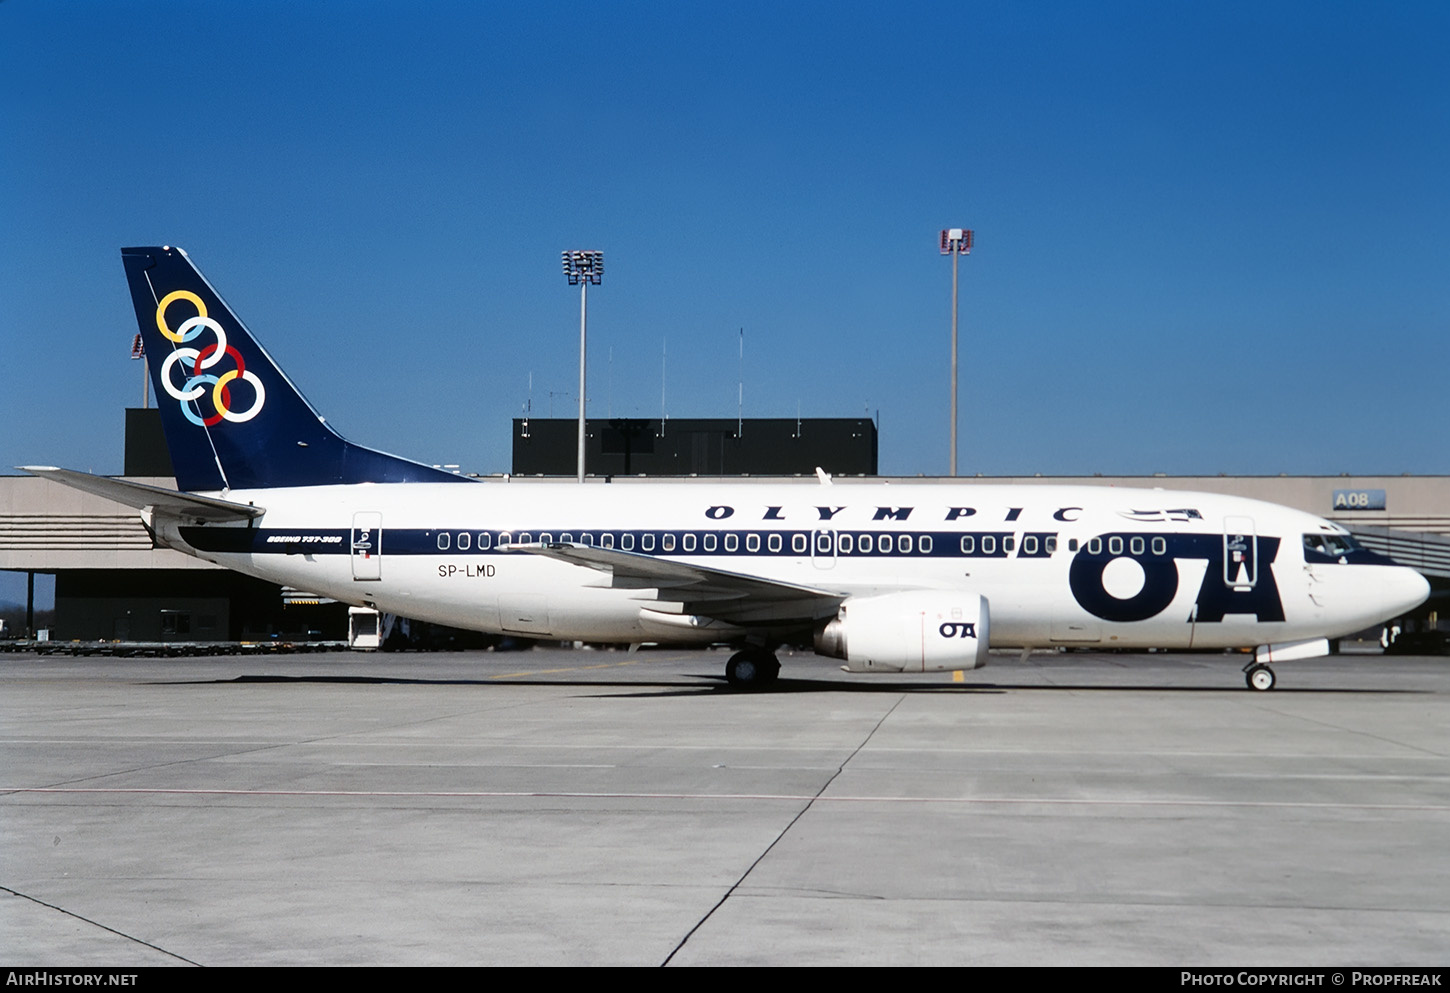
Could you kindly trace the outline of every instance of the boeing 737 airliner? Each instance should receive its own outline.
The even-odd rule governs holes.
[[[515,485],[469,479],[346,442],[317,414],[179,248],[123,248],[122,255],[179,487],[178,492],[51,467],[26,467],[28,471],[136,507],[155,541],[239,572],[402,616],[498,634],[617,643],[734,643],[725,675],[734,687],[766,687],[778,676],[777,647],[809,644],[857,673],[968,670],[985,664],[989,647],[1256,648],[1245,674],[1250,688],[1268,690],[1276,679],[1267,663],[1326,654],[1329,640],[1412,610],[1429,595],[1420,574],[1364,549],[1340,526],[1291,508],[1222,495],[1114,488],[981,485],[884,485],[879,483],[761,484]]]

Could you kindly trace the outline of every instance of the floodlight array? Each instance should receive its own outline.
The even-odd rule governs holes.
[[[570,285],[579,285],[581,281],[593,285],[601,285],[604,264],[602,251],[590,250],[561,251],[562,267]]]
[[[973,231],[969,229],[954,228],[941,230],[940,241],[940,254],[944,255],[953,254],[969,254],[973,244]]]

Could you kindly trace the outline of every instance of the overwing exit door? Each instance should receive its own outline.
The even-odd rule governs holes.
[[[837,538],[834,529],[817,529],[812,532],[811,539],[811,556],[813,565],[818,569],[830,569],[835,566],[837,553]]]

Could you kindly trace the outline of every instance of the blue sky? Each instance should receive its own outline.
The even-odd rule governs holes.
[[[942,226],[974,227],[978,246],[963,264],[961,466],[964,473],[1447,473],[1450,185],[1450,7],[1442,3],[594,3],[334,3],[5,0],[0,6],[0,320],[0,466],[37,462],[119,473],[124,406],[139,403],[141,369],[127,357],[134,326],[117,249],[125,244],[181,244],[326,417],[350,439],[425,461],[492,473],[509,468],[510,421],[532,396],[534,413],[573,415],[579,299],[558,270],[562,248],[604,249],[606,284],[590,295],[591,415],[658,416],[663,405],[671,416],[735,416],[739,330],[745,329],[745,416],[880,416],[883,473],[946,472],[950,267],[934,244]]]

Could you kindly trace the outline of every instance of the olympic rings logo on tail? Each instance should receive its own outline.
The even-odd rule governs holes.
[[[156,311],[157,328],[175,346],[194,341],[204,330],[212,333],[216,340],[199,349],[194,347],[175,347],[161,365],[160,380],[167,393],[178,401],[182,412],[187,419],[198,426],[212,426],[223,420],[239,423],[249,421],[259,413],[265,403],[265,389],[260,377],[246,369],[240,353],[228,344],[225,332],[219,323],[209,317],[205,304],[195,293],[178,289],[161,298]],[[238,379],[250,384],[254,392],[253,404],[241,413],[232,409],[230,384]],[[196,315],[187,319],[174,331],[167,325],[166,314],[168,307],[178,301],[186,301],[196,309]],[[225,357],[230,357],[236,368],[219,374],[202,371],[215,369]],[[202,408],[202,398],[209,392],[213,414],[205,417],[195,408]],[[173,378],[173,367],[180,365],[184,380],[178,388]]]

